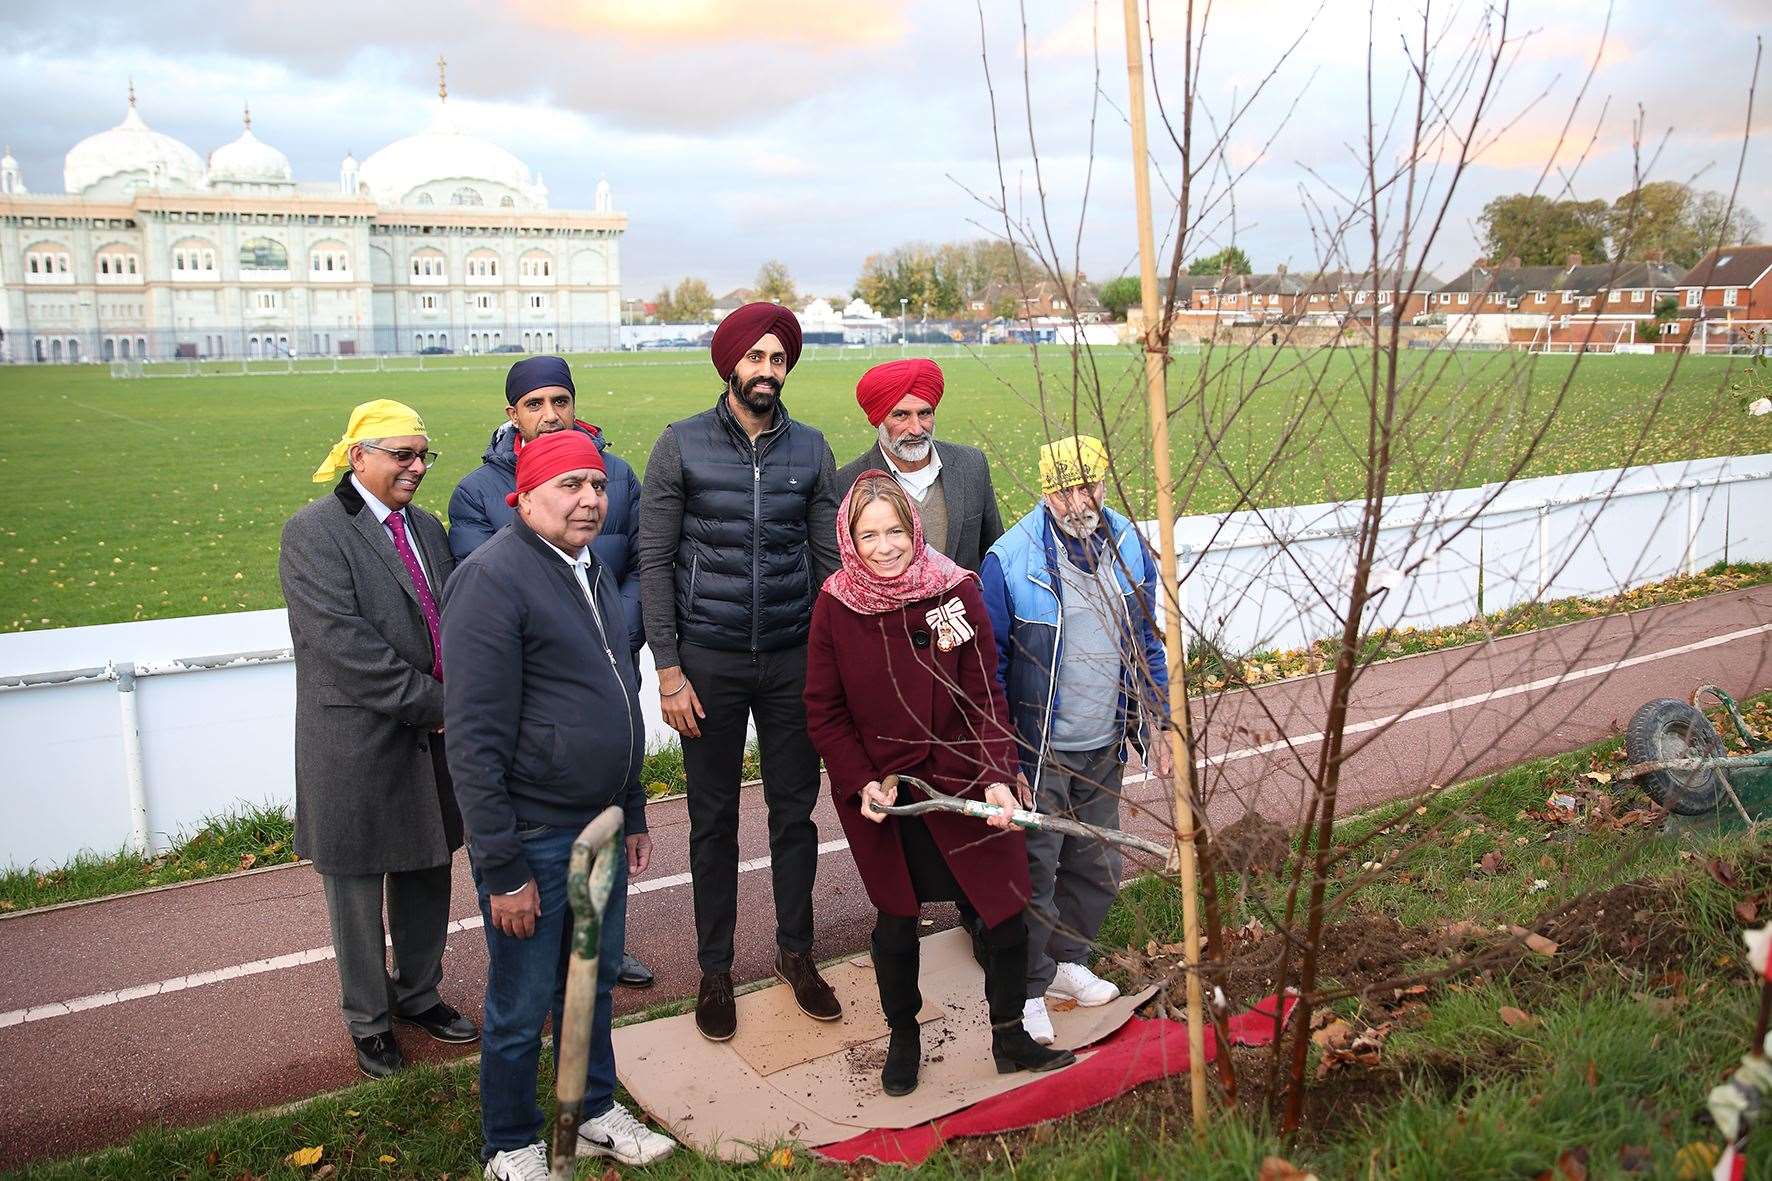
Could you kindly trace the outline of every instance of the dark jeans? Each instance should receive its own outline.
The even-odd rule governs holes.
[[[729,652],[682,643],[679,652],[682,669],[691,682],[706,715],[700,722],[701,737],[683,739],[690,835],[690,854],[699,961],[703,973],[730,972],[738,889],[740,784],[748,718],[755,716],[768,821],[778,946],[793,953],[809,953],[813,942],[812,892],[817,870],[817,829],[811,818],[820,785],[819,759],[807,735],[803,699],[806,659],[805,645],[769,653]]]
[[[488,892],[477,870],[474,875],[489,953],[480,1067],[484,1158],[542,1140],[543,1114],[537,1103],[537,1077],[543,1022],[552,1015],[557,1061],[573,916],[567,896],[567,873],[572,843],[580,828],[518,824],[527,862],[539,888],[541,911],[533,936],[523,940],[500,933],[492,924]],[[612,1105],[617,1072],[611,1038],[612,994],[623,953],[627,891],[626,848],[617,847],[618,870],[602,921],[595,1004],[584,1107],[586,1118],[604,1114]]]

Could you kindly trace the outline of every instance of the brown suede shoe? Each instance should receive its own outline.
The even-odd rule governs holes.
[[[733,986],[730,973],[705,973],[702,978],[695,1009],[695,1023],[702,1036],[710,1041],[723,1042],[733,1037],[736,1029],[736,1016]]]
[[[816,963],[810,955],[789,952],[779,948],[774,970],[776,975],[791,987],[798,1005],[807,1015],[822,1021],[837,1021],[842,1015],[841,1006],[833,991],[820,975]]]

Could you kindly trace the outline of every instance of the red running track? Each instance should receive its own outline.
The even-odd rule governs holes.
[[[304,864],[0,919],[0,1169],[114,1144],[148,1124],[188,1125],[303,1098],[359,1081],[340,1016],[324,905],[317,877]],[[1345,812],[1617,734],[1640,703],[1658,696],[1685,696],[1706,681],[1741,695],[1772,688],[1772,587],[1763,587],[1371,666],[1356,687],[1342,807]],[[1326,678],[1310,678],[1196,702],[1195,717],[1210,821],[1224,825],[1252,807],[1283,822],[1295,819],[1325,713]],[[629,946],[658,972],[658,986],[647,992],[618,991],[618,1013],[693,994],[697,985],[684,810],[681,800],[652,805],[655,864],[629,901]],[[816,897],[818,956],[825,958],[865,948],[873,916],[828,801],[816,812],[823,848]],[[741,855],[755,859],[742,874],[735,974],[743,981],[768,975],[773,946],[765,819],[755,795],[740,815]],[[470,924],[451,936],[445,958],[444,996],[477,1017],[484,980],[484,948],[464,860],[458,862],[453,916]],[[1167,827],[1167,789],[1135,777],[1127,784],[1127,826],[1154,836]],[[473,1052],[474,1047],[443,1047],[403,1026],[396,1034],[409,1057],[429,1062]],[[951,921],[946,907],[929,911],[940,924]],[[217,1047],[251,1047],[251,1052],[217,1053]]]

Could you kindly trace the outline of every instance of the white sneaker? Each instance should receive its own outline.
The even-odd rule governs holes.
[[[486,1181],[549,1181],[550,1174],[546,1145],[540,1141],[520,1148],[498,1152],[485,1165],[483,1175]]]
[[[584,1120],[578,1128],[577,1157],[606,1156],[628,1165],[645,1165],[668,1156],[677,1145],[671,1138],[651,1129],[637,1119],[620,1104],[616,1103],[601,1116]]]
[[[1062,962],[1057,965],[1055,977],[1047,991],[1047,995],[1074,999],[1079,1006],[1093,1007],[1109,1003],[1121,994],[1118,986],[1096,975],[1084,964],[1073,962]]]
[[[1043,998],[1032,998],[1025,1001],[1022,1021],[1024,1029],[1031,1039],[1042,1045],[1051,1045],[1055,1039],[1055,1033]]]

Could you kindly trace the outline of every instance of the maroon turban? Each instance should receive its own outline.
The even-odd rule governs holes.
[[[940,367],[934,362],[925,358],[909,358],[876,365],[863,374],[856,388],[857,400],[872,426],[878,427],[892,409],[907,395],[913,395],[925,401],[933,408],[939,403],[944,391],[944,378]]]
[[[544,484],[563,473],[582,469],[607,470],[602,454],[594,441],[581,431],[569,429],[542,435],[522,448],[518,456],[516,476],[516,490],[506,495],[506,504],[514,507],[520,495]]]
[[[774,333],[783,345],[789,371],[797,362],[802,352],[802,332],[797,318],[788,308],[770,302],[752,302],[742,306],[726,316],[716,329],[711,342],[711,355],[713,363],[723,380],[731,377],[739,360],[765,335]]]

